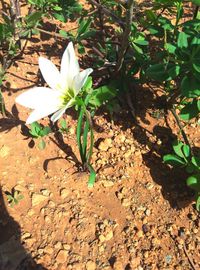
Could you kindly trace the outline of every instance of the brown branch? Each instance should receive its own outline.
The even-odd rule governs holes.
[[[65,39],[61,34],[54,32],[53,33],[46,30],[41,29],[41,28],[36,27],[35,29],[39,31],[48,35],[60,38]]]
[[[173,108],[170,109],[170,110],[175,119],[178,126],[180,130],[180,131],[186,145],[187,143],[188,147],[189,145],[191,150],[191,148],[190,143],[185,132],[178,116],[176,113],[175,109]]]
[[[116,72],[117,74],[120,70],[122,66],[124,60],[124,56],[126,52],[129,42],[129,35],[131,31],[131,27],[133,15],[133,12],[134,0],[129,0],[128,3],[127,7],[126,20],[126,24],[124,32],[122,38],[122,44],[119,52],[119,56],[116,67]]]
[[[115,15],[112,11],[108,9],[104,6],[100,4],[94,0],[89,0],[90,3],[98,8],[100,8],[106,15],[110,16],[123,28],[125,24],[122,20],[119,19],[121,18],[117,18],[119,17]]]

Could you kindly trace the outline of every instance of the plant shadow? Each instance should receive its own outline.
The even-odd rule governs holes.
[[[19,224],[9,215],[4,202],[3,194],[1,186],[0,187],[0,243],[0,270],[48,270],[41,265],[36,263],[29,252],[24,248],[23,243],[21,239],[21,229]]]
[[[172,131],[168,123],[167,118],[167,112],[165,112],[163,121],[158,120],[152,128],[152,132],[150,132],[142,126],[144,125],[148,127],[148,119],[146,122],[145,116],[150,107],[151,110],[155,110],[164,107],[159,105],[163,98],[158,98],[153,100],[153,95],[151,91],[145,90],[145,93],[137,97],[142,104],[139,111],[137,109],[137,116],[141,122],[135,128],[133,132],[133,136],[136,141],[140,144],[145,146],[148,145],[150,150],[142,155],[143,161],[150,170],[151,176],[154,182],[161,186],[161,191],[164,198],[166,200],[169,202],[171,207],[175,209],[181,209],[186,207],[192,202],[194,197],[193,191],[186,186],[186,180],[188,176],[184,169],[180,168],[175,168],[168,165],[163,162],[163,156],[173,152],[172,143],[177,137]],[[155,136],[156,140],[155,142],[151,142],[151,136]],[[149,100],[149,104],[145,102],[144,97]],[[163,122],[165,122],[165,126],[163,126]]]

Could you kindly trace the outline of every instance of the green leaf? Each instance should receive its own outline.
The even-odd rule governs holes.
[[[181,84],[181,91],[183,96],[190,98],[192,98],[200,96],[200,80],[198,80],[194,77],[192,77],[188,75],[189,76],[186,76],[182,79]]]
[[[143,54],[143,50],[133,42],[132,41],[132,45],[134,49],[135,49],[137,53],[142,54]]]
[[[90,175],[88,183],[88,187],[91,188],[93,187],[96,177],[96,173],[93,168],[90,164],[88,164],[89,172],[90,170]]]
[[[66,19],[64,15],[59,13],[54,13],[53,15],[55,18],[56,19],[62,22],[66,22]]]
[[[191,0],[192,3],[198,6],[200,6],[200,0]]]
[[[135,43],[141,46],[146,46],[150,43],[148,41],[141,37],[137,38],[139,39],[134,39],[134,43]]]
[[[92,88],[92,83],[93,85],[92,78],[90,75],[87,79],[87,80],[82,89],[83,93],[85,90],[85,92],[89,92]]]
[[[187,144],[183,145],[182,149],[183,153],[186,158],[189,158],[190,154],[190,149],[189,145],[185,145]]]
[[[43,150],[46,146],[46,144],[44,140],[43,139],[39,142],[38,146],[40,150]]]
[[[94,90],[91,97],[89,101],[90,104],[96,107],[99,107],[104,104],[108,102],[108,101],[116,96],[118,91],[117,92],[116,86],[112,85],[112,82],[111,84],[100,87]]]
[[[197,193],[196,200],[196,210],[199,211],[200,211],[200,193]]]
[[[188,35],[184,32],[180,32],[178,36],[178,39],[177,44],[179,48],[187,48],[188,46],[188,39],[189,35]]]
[[[188,145],[181,143],[183,142],[178,141],[174,141],[172,145],[173,147],[173,149],[176,154],[177,155],[182,158],[184,159],[189,157],[190,155],[190,147]],[[187,163],[186,159],[185,162]]]
[[[149,67],[146,71],[146,75],[151,78],[157,81],[161,82],[171,80],[175,78],[179,75],[180,71],[180,66],[178,65],[172,64],[168,64],[163,63],[159,64],[155,64]]]
[[[155,64],[149,67],[146,71],[146,75],[152,79],[154,79],[156,81],[162,82],[167,80],[168,76],[166,69],[166,65],[162,63],[163,64]]]
[[[69,33],[64,30],[59,30],[59,34],[64,38],[68,38],[69,37]]]
[[[60,122],[61,127],[62,129],[66,129],[67,128],[67,124],[65,119],[61,119]]]
[[[196,72],[200,73],[200,59],[195,57],[192,64],[194,69],[196,70],[194,71],[198,71]],[[200,75],[199,73],[199,77],[200,79]]]
[[[157,17],[156,13],[151,10],[145,10],[145,13],[148,20],[155,23],[157,21]]]
[[[199,114],[198,102],[197,100],[192,100],[194,101],[190,102],[187,104],[185,106],[182,110],[181,108],[180,114],[180,118],[183,120],[187,121],[195,117]]]
[[[187,178],[186,182],[189,187],[196,191],[200,191],[200,174],[195,174],[197,175],[193,175]]]
[[[193,165],[198,169],[200,170],[200,158],[196,156],[193,156],[191,160]]]
[[[92,20],[93,19],[89,18],[86,20],[80,20],[79,27],[77,32],[77,36],[80,36],[86,32],[89,28],[92,21]]]
[[[41,130],[40,131],[40,136],[42,137],[48,135],[50,132],[51,134],[51,128],[49,127],[45,127]]]
[[[176,46],[174,46],[174,45],[169,43],[165,43],[165,48],[170,54],[174,54],[176,50]]]
[[[38,11],[31,13],[32,14],[26,16],[25,18],[26,22],[29,27],[34,27],[41,19],[43,15],[44,14],[40,11]]]
[[[30,134],[34,137],[38,138],[40,136],[40,132],[42,128],[38,122],[35,122],[30,125],[31,127],[31,129],[29,131]]]
[[[167,154],[169,155],[165,155],[163,158],[163,160],[164,162],[173,166],[186,166],[186,162],[181,158],[177,156],[172,154]]]

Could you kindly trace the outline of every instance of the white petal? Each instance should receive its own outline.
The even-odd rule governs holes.
[[[67,47],[62,57],[61,64],[61,73],[62,79],[64,82],[64,87],[69,88],[71,88],[73,80],[73,79],[79,72],[79,65],[77,57],[76,57],[72,42],[70,42]]]
[[[91,68],[87,68],[89,69],[84,70],[74,77],[73,84],[73,88],[75,92],[75,96],[76,95],[80,92],[81,89],[84,85],[88,77],[93,71],[93,69]]]
[[[26,124],[30,124],[43,118],[53,113],[59,109],[58,107],[54,106],[48,106],[50,107],[45,107],[36,109],[31,113],[26,122]]]
[[[65,113],[66,109],[67,109],[73,106],[74,102],[74,99],[73,99],[69,101],[66,106],[61,109],[52,115],[51,119],[54,123],[55,122]]]
[[[26,91],[18,96],[15,101],[19,104],[26,107],[33,109],[39,108],[55,104],[53,105],[59,106],[60,102],[59,97],[59,92],[45,87],[37,87]]]
[[[49,60],[45,58],[41,57],[39,59],[39,65],[42,75],[44,79],[50,87],[51,88],[57,90],[59,90],[59,85],[61,81],[61,76],[56,66]]]

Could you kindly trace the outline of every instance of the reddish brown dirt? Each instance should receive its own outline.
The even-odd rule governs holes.
[[[163,154],[169,153],[172,139],[179,134],[173,118],[170,114],[165,119],[158,109],[161,91],[155,87],[144,86],[137,90],[137,102],[136,109],[138,124],[135,126],[131,113],[123,108],[120,113],[114,115],[112,121],[106,112],[102,112],[94,118],[96,143],[92,162],[94,167],[98,171],[96,183],[92,189],[87,188],[88,175],[79,171],[79,156],[75,138],[76,117],[70,111],[65,117],[70,129],[68,134],[56,136],[52,134],[46,139],[46,150],[39,150],[37,139],[34,145],[25,127],[24,122],[30,112],[25,108],[15,104],[15,99],[22,91],[38,84],[38,55],[46,55],[59,64],[59,59],[66,45],[57,41],[52,37],[43,36],[43,43],[36,39],[30,42],[22,59],[17,61],[8,71],[4,88],[4,95],[7,113],[7,117],[0,119],[1,128],[0,139],[1,176],[0,181],[2,191],[0,195],[0,263],[0,270],[14,270],[19,263],[19,269],[36,269],[61,270],[69,269],[80,270],[111,269],[118,270],[131,269],[136,270],[165,269],[188,270],[193,269],[191,262],[199,269],[200,265],[200,248],[199,215],[194,207],[193,193],[185,186],[186,175],[181,171],[170,168],[161,162]],[[199,133],[199,126],[193,123],[185,129],[193,145],[200,148]],[[8,204],[6,192],[13,189],[20,191],[24,198],[12,208]],[[39,194],[42,202],[37,202]],[[43,120],[44,124],[49,120]]]

